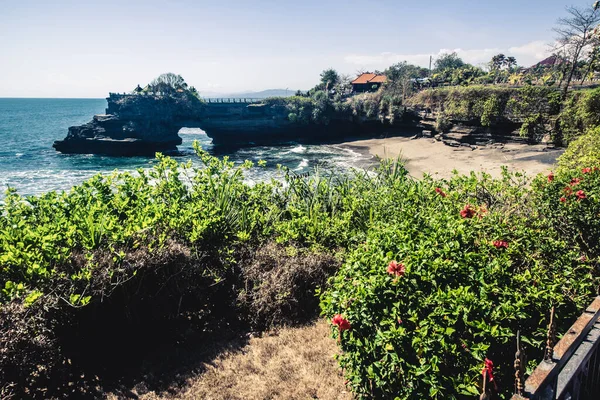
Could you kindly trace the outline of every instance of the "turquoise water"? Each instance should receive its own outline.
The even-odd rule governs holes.
[[[16,188],[20,194],[27,195],[39,194],[52,190],[65,190],[98,173],[109,173],[114,170],[132,170],[151,167],[155,160],[150,157],[112,157],[96,155],[68,155],[57,152],[52,148],[53,141],[66,137],[68,127],[88,122],[94,114],[103,114],[107,101],[103,99],[18,99],[0,98],[0,173],[1,199],[7,186]],[[275,174],[277,164],[285,165],[298,173],[308,172],[317,166],[328,169],[343,168],[364,164],[368,158],[350,149],[333,145],[304,145],[292,144],[274,147],[266,146],[240,149],[226,152],[213,148],[211,141],[202,130],[183,128],[180,133],[184,143],[178,147],[182,154],[179,161],[195,160],[192,149],[193,140],[198,140],[207,151],[220,156],[227,155],[236,163],[241,163],[246,159],[256,161],[262,159],[267,161],[267,169],[255,169],[247,176],[251,180],[265,179]]]

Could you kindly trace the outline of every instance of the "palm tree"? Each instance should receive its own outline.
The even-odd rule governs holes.
[[[505,59],[505,63],[506,67],[510,70],[515,67],[517,66],[517,62],[516,58],[511,56],[512,57],[508,57]]]

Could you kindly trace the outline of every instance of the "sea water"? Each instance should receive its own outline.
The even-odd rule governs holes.
[[[157,161],[152,157],[113,157],[97,155],[62,154],[52,148],[53,142],[64,138],[70,126],[83,124],[90,121],[93,115],[103,113],[107,105],[105,99],[22,99],[0,98],[0,199],[4,197],[4,192],[7,187],[15,188],[21,195],[33,195],[55,190],[67,190],[98,173],[107,174],[117,169],[122,171],[149,168]],[[196,139],[210,153],[220,157],[227,156],[238,165],[247,160],[255,161],[262,160],[267,162],[266,168],[254,168],[246,174],[250,182],[278,176],[277,165],[282,165],[299,174],[312,171],[317,167],[327,170],[343,169],[368,165],[370,157],[343,146],[335,145],[314,145],[291,143],[286,145],[250,147],[227,150],[213,146],[210,138],[201,129],[183,128],[179,133],[184,142],[178,147],[181,155],[177,157],[178,161],[185,162],[191,159],[194,164],[198,162],[191,146]]]

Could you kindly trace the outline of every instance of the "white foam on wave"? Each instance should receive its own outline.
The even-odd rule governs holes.
[[[17,153],[14,155],[18,158],[23,156],[25,154],[23,153]]]
[[[299,145],[291,149],[287,152],[285,154],[293,153],[298,154],[302,154],[306,153],[307,149],[307,148],[301,145]]]
[[[309,166],[309,160],[304,158],[301,161],[298,165],[294,170],[296,171],[301,170]]]

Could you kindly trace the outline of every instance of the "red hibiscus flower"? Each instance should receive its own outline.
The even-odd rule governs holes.
[[[439,188],[435,188],[435,192],[440,195],[440,196],[445,197],[447,196],[445,192],[444,192],[438,187]]]
[[[405,265],[401,263],[399,263],[395,261],[391,261],[388,266],[387,271],[388,274],[393,275],[399,277],[404,275],[406,270]]]
[[[560,200],[560,202],[564,203],[568,200],[564,197],[562,197],[558,200]]]
[[[567,196],[570,196],[571,195],[573,191],[571,187],[569,186],[568,186],[564,188],[564,191]]]
[[[579,184],[581,181],[581,179],[579,178],[573,178],[570,183],[573,186]]]
[[[351,327],[351,325],[347,319],[343,318],[341,314],[336,314],[332,319],[332,324],[338,326],[338,327],[340,331],[349,330]]]
[[[494,366],[492,361],[486,358],[484,362],[484,367],[482,371],[483,376],[488,379],[489,382],[494,384],[495,389],[497,390],[497,386],[493,375],[493,366]]]
[[[552,172],[547,176],[548,182],[552,182],[554,179],[554,175]]]
[[[582,173],[587,174],[587,173],[591,173],[592,172],[592,168],[586,167],[588,168],[583,168],[582,171]]]
[[[500,240],[496,240],[493,242],[493,246],[497,248],[497,249],[501,249],[502,248],[506,249],[508,248],[508,244],[506,241]]]
[[[587,198],[587,196],[583,190],[580,190],[576,192],[576,195],[579,201],[580,200]]]
[[[468,204],[460,211],[460,215],[464,218],[472,218],[475,216],[476,212],[474,208],[470,205]]]

